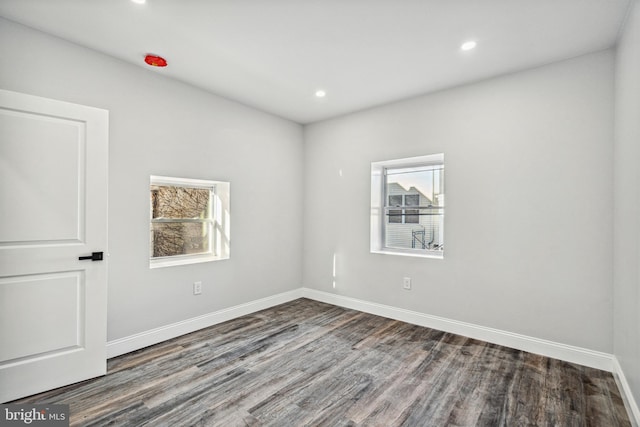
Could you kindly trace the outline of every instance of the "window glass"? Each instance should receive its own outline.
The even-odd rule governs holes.
[[[440,154],[372,163],[372,185],[371,252],[394,253],[421,256],[432,256],[441,257],[444,249],[444,155]]]
[[[209,239],[211,232],[213,219],[211,215],[211,189],[181,187],[175,186],[151,186],[151,195],[152,217],[151,229],[152,237],[151,258],[181,255],[210,253]]]
[[[151,268],[229,258],[229,219],[229,183],[223,182],[152,176],[150,187],[150,264]]]
[[[211,214],[210,210],[211,189],[151,185],[152,209],[153,209],[152,218],[197,218],[202,219],[209,218]]]
[[[419,209],[405,209],[404,214],[405,212],[405,223],[412,223],[419,224]],[[419,200],[420,198],[418,194],[410,194],[404,196],[405,201],[404,205],[408,207],[411,206],[419,206]]]
[[[403,216],[401,208],[400,210],[388,210],[388,221],[391,223],[403,223]],[[389,195],[389,206],[394,206],[400,207],[403,203],[402,199],[402,195]]]

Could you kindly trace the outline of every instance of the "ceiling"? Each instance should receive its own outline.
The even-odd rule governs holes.
[[[609,48],[614,46],[628,8],[629,0],[150,0],[141,5],[125,0],[0,0],[0,16],[60,37],[193,85],[205,90],[303,124],[430,92]],[[146,52],[161,55],[170,63],[165,69],[151,68],[142,62]],[[477,48],[463,52],[459,47],[466,40],[477,40]],[[318,88],[327,91],[323,99],[314,95]]]

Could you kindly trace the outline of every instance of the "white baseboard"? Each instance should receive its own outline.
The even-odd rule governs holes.
[[[302,297],[302,288],[282,293],[203,315],[129,336],[107,342],[107,358],[111,358],[171,339],[189,333],[214,325],[297,299]]]
[[[330,304],[381,316],[460,335],[578,364],[612,372],[623,397],[629,416],[634,427],[640,427],[640,410],[633,396],[623,371],[616,357],[609,354],[523,335],[422,313],[307,288],[300,288],[294,290],[242,304],[147,331],[111,341],[107,343],[107,357],[111,358],[171,339],[192,332],[303,297]]]
[[[107,357],[111,358],[174,338],[185,334],[303,297],[343,307],[357,310],[418,325],[432,328],[550,357],[612,372],[614,371],[613,355],[609,354],[504,331],[394,307],[307,288],[300,288],[294,290],[239,305],[111,341],[107,343]]]
[[[613,368],[613,356],[609,354],[546,340],[454,320],[389,306],[307,288],[302,288],[302,296],[310,299],[402,321],[413,324],[432,328],[500,345],[578,364],[612,372]]]
[[[633,427],[640,427],[640,409],[632,393],[632,392],[617,358],[613,355],[613,374],[619,389],[620,389],[624,402],[626,408]]]

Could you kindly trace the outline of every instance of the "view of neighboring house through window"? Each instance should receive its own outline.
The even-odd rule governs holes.
[[[444,154],[433,155],[372,163],[372,207],[371,230],[371,252],[403,254],[408,255],[442,257],[444,249]]]
[[[229,257],[229,183],[225,182],[166,177],[152,176],[150,183],[150,267],[158,267],[210,261]]]

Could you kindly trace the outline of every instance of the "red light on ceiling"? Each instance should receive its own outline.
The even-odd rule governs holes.
[[[148,65],[156,67],[166,67],[167,65],[167,61],[163,58],[159,56],[149,54],[147,55],[146,55],[144,60]]]

